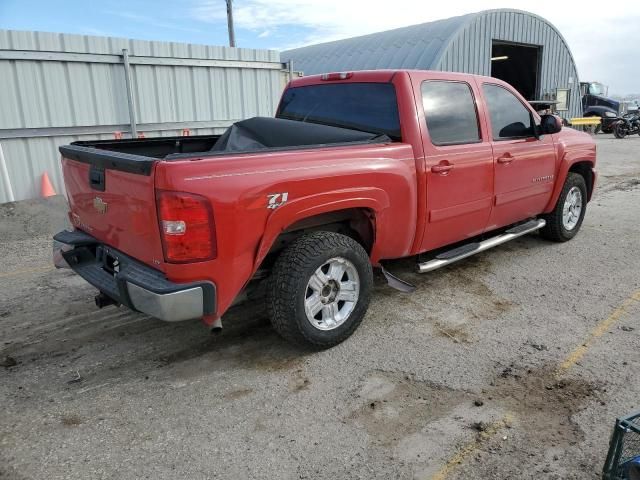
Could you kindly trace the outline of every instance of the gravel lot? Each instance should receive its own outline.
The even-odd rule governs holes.
[[[290,347],[271,330],[259,304],[243,306],[225,317],[225,331],[211,337],[198,321],[170,325],[114,306],[98,311],[93,303],[94,289],[70,272],[50,269],[50,235],[64,226],[65,210],[63,198],[0,205],[0,361],[9,366],[0,367],[0,478],[23,479],[153,478],[290,479],[492,479],[519,478],[598,479],[615,417],[640,408],[640,359],[640,136],[615,141],[610,135],[598,135],[600,183],[580,233],[571,243],[553,244],[532,235],[422,277],[414,273],[412,260],[392,263],[391,271],[419,286],[411,296],[391,290],[378,277],[375,296],[365,321],[351,339],[327,352],[311,353]]]

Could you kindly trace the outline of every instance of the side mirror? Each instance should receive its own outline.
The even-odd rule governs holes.
[[[541,134],[554,134],[560,132],[562,128],[562,122],[561,118],[555,115],[549,115],[544,115],[541,117],[540,130]]]

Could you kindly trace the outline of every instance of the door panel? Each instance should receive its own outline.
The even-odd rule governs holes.
[[[489,230],[508,225],[540,214],[547,204],[552,193],[556,163],[556,155],[552,135],[546,135],[538,139],[534,136],[535,120],[533,113],[522,99],[503,86],[485,83],[482,87],[487,108],[492,140],[495,178],[494,184],[495,190],[494,204],[488,226]]]
[[[427,231],[423,241],[423,250],[430,250],[480,234],[485,230],[492,206],[493,192],[493,159],[491,147],[487,144],[475,144],[471,145],[433,148],[433,154],[427,153],[427,196],[428,216]],[[446,174],[433,172],[432,168],[439,165],[445,158],[454,167]]]
[[[539,140],[532,138],[509,141],[497,141],[493,143],[493,153],[495,160],[495,201],[488,227],[490,229],[502,227],[521,220],[538,215],[544,210],[550,198],[554,186],[555,160],[555,149],[551,135],[546,135]],[[513,159],[507,163],[498,161],[509,154]]]
[[[491,197],[485,197],[485,198],[439,209],[432,209],[430,212],[430,220],[436,222],[464,215],[478,212],[479,211],[484,211],[489,208],[491,208]]]
[[[482,233],[486,228],[493,202],[493,153],[485,131],[479,119],[482,112],[479,108],[477,87],[462,80],[451,81],[451,74],[421,74],[412,72],[412,76],[418,77],[416,97],[421,98],[423,137],[426,161],[426,189],[427,221],[420,250],[425,251],[451,244]]]

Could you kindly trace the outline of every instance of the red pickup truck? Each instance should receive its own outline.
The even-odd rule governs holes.
[[[351,335],[366,314],[372,290],[372,267],[381,268],[391,285],[406,290],[411,287],[382,268],[384,260],[417,255],[417,270],[424,273],[534,231],[553,241],[567,241],[577,234],[595,186],[595,145],[589,135],[562,127],[555,116],[539,116],[512,87],[495,78],[453,73],[401,70],[342,72],[301,78],[288,83],[274,118],[254,118],[236,123],[222,136],[169,137],[110,141],[77,142],[60,148],[73,229],[55,235],[55,264],[71,268],[99,290],[97,305],[121,304],[167,321],[201,318],[211,328],[221,327],[220,317],[240,298],[263,292],[274,328],[288,340],[321,348],[333,346]]]

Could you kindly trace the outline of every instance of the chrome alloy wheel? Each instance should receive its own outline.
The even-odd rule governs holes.
[[[336,257],[330,259],[318,268],[311,277],[306,287],[304,304],[306,316],[310,323],[317,329],[326,331],[335,329],[344,323],[354,310],[359,297],[360,287],[360,279],[356,268],[353,263],[343,257]]]
[[[583,206],[582,192],[578,187],[574,186],[568,192],[563,207],[563,226],[568,231],[572,230],[575,228],[579,221]]]

